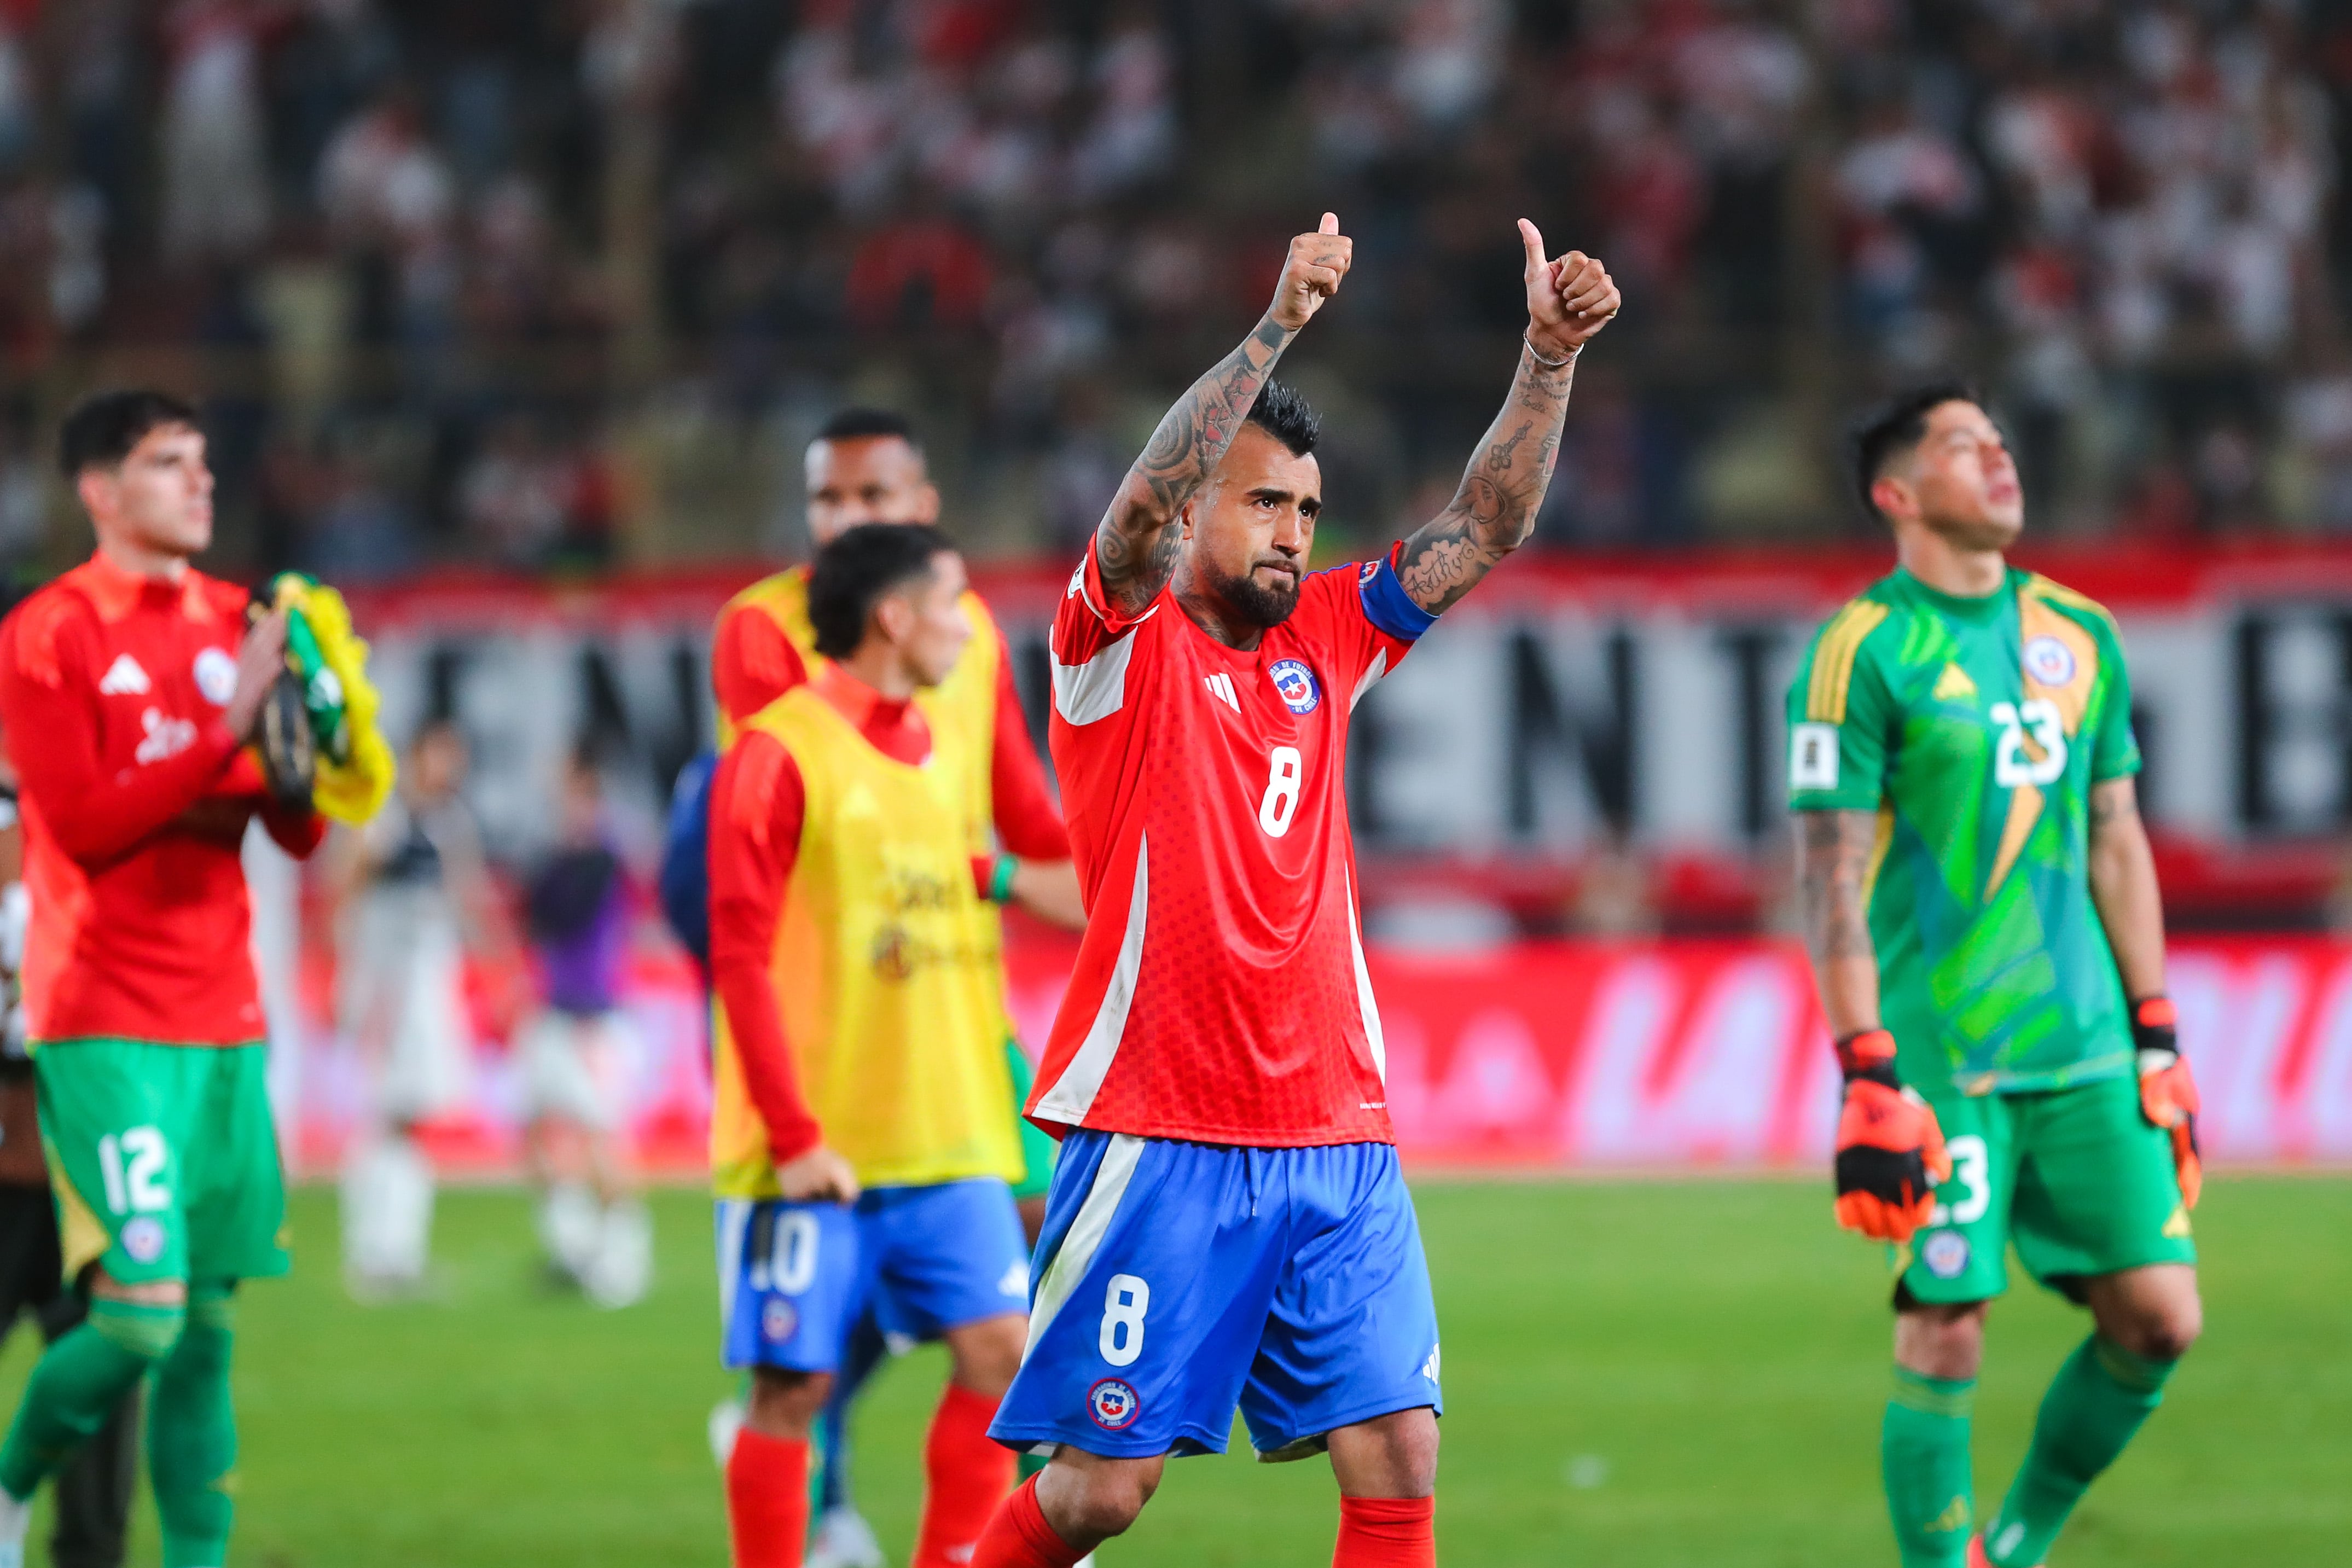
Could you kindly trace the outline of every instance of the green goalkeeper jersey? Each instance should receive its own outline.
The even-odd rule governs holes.
[[[1898,1073],[1927,1093],[2042,1090],[2126,1073],[2133,1060],[2127,1010],[2114,957],[2091,895],[2087,873],[2088,798],[2094,784],[2139,770],[2123,652],[2114,618],[2088,597],[2014,568],[1999,592],[1980,599],[1948,596],[1898,569],[1849,603],[1818,632],[1788,695],[1790,803],[1792,810],[1872,810],[1879,822],[1864,893],[1880,973],[1882,1019],[1898,1041]]]

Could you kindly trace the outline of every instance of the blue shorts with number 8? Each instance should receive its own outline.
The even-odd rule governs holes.
[[[1262,1458],[1294,1458],[1319,1450],[1329,1431],[1402,1409],[1442,1406],[1437,1321],[1415,1215],[1391,1145],[1374,1143],[1265,1150],[1195,1144],[1076,1129],[1064,1140],[1038,1250],[1027,1352],[990,1432],[999,1442],[1023,1448],[1064,1443],[1105,1458],[1223,1452],[1237,1404]]]

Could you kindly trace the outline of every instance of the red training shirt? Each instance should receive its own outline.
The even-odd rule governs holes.
[[[1072,1126],[1226,1145],[1290,1147],[1394,1140],[1386,1104],[1384,1047],[1358,928],[1355,866],[1343,786],[1349,722],[1356,700],[1402,658],[1433,619],[1405,595],[1387,561],[1306,575],[1293,614],[1246,653],[1221,644],[1193,624],[1166,589],[1138,616],[1108,602],[1092,545],[1060,605],[1053,633],[1054,710],[1049,731],[1090,921],[1027,1110],[1048,1131]]]
[[[230,734],[221,716],[234,691],[247,591],[188,570],[175,582],[132,574],[100,553],[28,598],[0,625],[0,727],[20,782],[26,885],[33,907],[24,975],[30,1035],[37,1041],[100,1037],[203,1046],[251,1043],[266,1034],[249,944],[249,905],[240,851],[247,822],[258,813],[273,838],[294,856],[310,855],[325,833],[319,815],[269,806],[258,761]]]

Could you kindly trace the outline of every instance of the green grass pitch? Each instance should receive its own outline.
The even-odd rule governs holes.
[[[1692,1181],[1624,1184],[1424,1184],[1418,1194],[1444,1324],[1448,1415],[1439,1515],[1444,1560],[1468,1568],[1871,1564],[1893,1562],[1875,1485],[1876,1427],[1886,1373],[1885,1283],[1877,1250],[1833,1230],[1821,1183]],[[445,1194],[436,1237],[445,1286],[435,1302],[362,1310],[337,1286],[332,1194],[296,1195],[297,1277],[248,1288],[241,1317],[238,1388],[245,1446],[236,1562],[250,1568],[463,1568],[725,1563],[719,1480],[703,1436],[707,1412],[733,1385],[717,1368],[708,1205],[690,1192],[658,1196],[661,1282],[645,1307],[610,1315],[539,1289],[525,1201],[508,1191]],[[2227,1178],[2210,1183],[2200,1218],[2210,1330],[2148,1430],[2079,1511],[2053,1568],[2340,1564],[2352,1560],[2352,1181]],[[1136,1532],[1100,1553],[1105,1568],[1234,1568],[1328,1563],[1334,1508],[1326,1466],[1265,1467],[1231,1456],[1179,1461]],[[2020,1454],[2043,1383],[2084,1326],[2081,1316],[2027,1286],[1996,1312],[1978,1416],[1979,1498],[1990,1502]],[[860,1497],[898,1563],[904,1564],[919,1489],[919,1436],[943,1369],[936,1352],[919,1352],[883,1374],[860,1427]],[[37,1341],[19,1331],[0,1366],[11,1401]],[[152,1523],[142,1516],[133,1563],[153,1562]]]

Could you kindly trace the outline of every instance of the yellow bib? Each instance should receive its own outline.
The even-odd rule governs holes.
[[[784,744],[800,770],[806,798],[803,826],[778,931],[772,974],[803,1091],[831,1147],[845,1156],[865,1185],[928,1184],[986,1174],[1018,1180],[1024,1169],[1005,1058],[1000,928],[995,909],[979,897],[971,879],[970,742],[958,726],[932,721],[932,758],[919,768],[882,755],[824,699],[802,686],[746,722]],[[740,1061],[721,1011],[716,1040],[712,1155],[715,1189],[720,1196],[769,1197],[776,1191],[765,1130],[745,1092]]]

